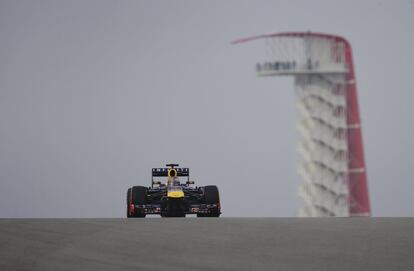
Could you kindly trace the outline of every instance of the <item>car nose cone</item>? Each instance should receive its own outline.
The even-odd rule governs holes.
[[[184,196],[184,192],[181,190],[177,190],[179,191],[168,191],[167,196],[169,198],[183,198]]]

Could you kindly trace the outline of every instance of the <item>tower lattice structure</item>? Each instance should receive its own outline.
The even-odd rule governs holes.
[[[241,43],[257,40],[264,40],[265,50],[264,59],[256,64],[256,71],[259,76],[279,76],[284,75],[293,76],[297,98],[298,118],[297,127],[300,137],[297,148],[301,158],[298,167],[298,173],[302,180],[298,192],[303,202],[299,211],[299,216],[370,216],[371,212],[369,199],[360,120],[357,96],[357,90],[350,43],[342,37],[328,34],[305,32],[288,32],[256,36],[235,41],[234,43]]]

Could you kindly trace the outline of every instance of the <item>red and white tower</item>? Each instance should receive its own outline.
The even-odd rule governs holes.
[[[351,46],[347,40],[339,36],[308,32],[288,32],[256,36],[235,41],[235,44],[258,40],[264,41],[265,49],[264,59],[256,64],[256,71],[259,76],[270,76],[289,75],[294,77],[299,115],[297,126],[300,137],[298,148],[301,158],[298,168],[298,172],[302,179],[298,194],[303,200],[303,204],[299,212],[299,216],[370,216],[371,212],[369,199],[360,120],[357,97],[357,90],[352,58]]]

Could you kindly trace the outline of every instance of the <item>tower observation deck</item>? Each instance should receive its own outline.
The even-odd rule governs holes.
[[[260,40],[264,41],[265,51],[264,58],[255,65],[258,76],[293,76],[297,98],[298,118],[297,127],[300,137],[297,148],[301,158],[298,168],[298,172],[302,180],[299,190],[299,195],[302,199],[302,204],[298,216],[371,216],[361,128],[357,97],[357,90],[350,43],[342,37],[333,35],[309,32],[288,32],[262,35],[233,41],[237,44]]]

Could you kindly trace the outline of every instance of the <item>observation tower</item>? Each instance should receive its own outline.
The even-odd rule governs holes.
[[[297,129],[300,135],[297,149],[301,157],[298,167],[298,172],[302,180],[299,190],[299,195],[302,199],[302,205],[299,211],[299,216],[319,217],[324,216],[371,216],[360,119],[358,105],[356,83],[353,64],[351,47],[348,41],[342,37],[328,34],[308,32],[287,32],[261,35],[234,41],[233,45],[254,41],[264,41],[264,56],[256,65],[257,76],[293,76],[297,98],[298,119],[297,124]]]

